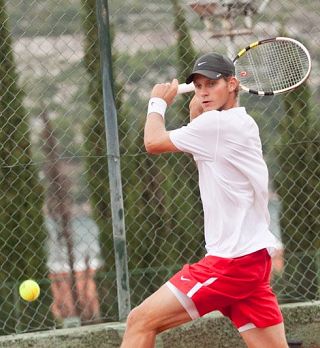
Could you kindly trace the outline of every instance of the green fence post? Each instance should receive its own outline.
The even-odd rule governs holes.
[[[129,281],[126,243],[124,217],[124,213],[121,178],[119,145],[117,119],[113,90],[112,65],[110,30],[109,21],[108,0],[97,0],[97,18],[100,42],[100,51],[103,86],[103,92],[104,114],[106,130],[108,165],[112,214],[113,233],[115,252],[115,259],[117,282],[118,305],[120,321],[124,320],[127,316],[130,310],[130,304]]]

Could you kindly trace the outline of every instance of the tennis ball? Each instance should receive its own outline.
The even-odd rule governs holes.
[[[38,284],[34,280],[28,279],[30,280],[26,280],[21,283],[19,289],[19,293],[22,299],[29,302],[36,300],[39,297],[40,293],[40,288]]]

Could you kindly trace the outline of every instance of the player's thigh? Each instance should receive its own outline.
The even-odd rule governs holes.
[[[256,328],[250,329],[241,333],[242,337],[249,348],[288,348],[287,342],[286,340],[284,327],[283,323],[281,323],[276,325],[264,328]]]
[[[139,321],[144,323],[145,329],[154,330],[158,333],[170,328],[175,327],[192,320],[190,316],[170,289],[165,285],[164,285],[145,300],[137,307],[133,311],[131,320],[135,322]]]

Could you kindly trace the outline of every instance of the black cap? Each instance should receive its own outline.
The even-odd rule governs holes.
[[[217,53],[209,53],[204,55],[197,59],[194,65],[192,72],[186,80],[187,85],[192,82],[195,74],[203,75],[211,79],[215,80],[219,79],[224,76],[235,76],[235,68],[232,60],[225,56],[221,55]]]

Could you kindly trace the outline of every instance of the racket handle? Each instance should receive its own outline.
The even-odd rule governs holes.
[[[183,84],[179,84],[177,94],[182,94],[194,91],[195,89],[194,84],[192,83],[188,84],[184,83]]]

